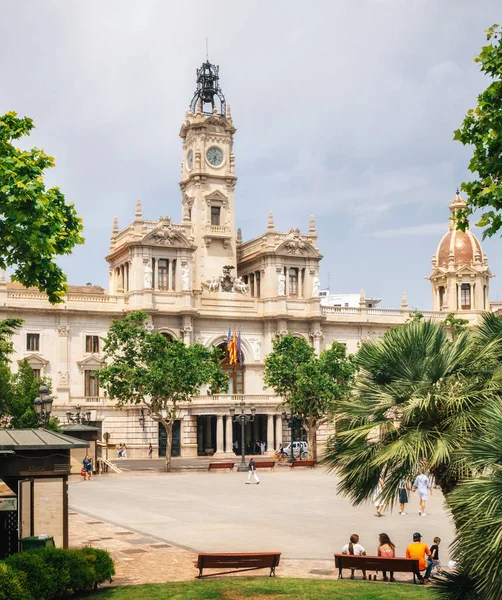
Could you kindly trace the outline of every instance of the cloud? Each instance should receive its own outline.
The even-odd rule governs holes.
[[[392,229],[374,231],[372,234],[374,237],[383,238],[405,237],[418,236],[439,236],[445,233],[447,228],[447,222],[441,222],[439,223],[435,223],[404,227]]]

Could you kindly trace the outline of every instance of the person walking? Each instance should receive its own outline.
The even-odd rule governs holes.
[[[431,487],[431,483],[429,477],[425,473],[424,468],[421,468],[413,484],[412,490],[418,492],[419,502],[419,515],[423,516],[427,516],[425,509],[427,499],[428,499],[429,492],[430,490],[432,495]]]
[[[377,556],[381,557],[390,558],[395,558],[395,546],[386,533],[380,533],[379,536],[379,544],[377,552]],[[387,572],[383,571],[382,573],[384,581],[388,581]],[[394,572],[390,571],[390,581],[393,582],[395,581],[394,576]]]
[[[427,545],[421,542],[422,536],[418,531],[413,534],[413,543],[408,546],[406,550],[406,558],[418,559],[419,565],[419,571],[425,571],[424,577],[420,572],[418,575],[419,583],[423,584],[429,582],[430,574],[433,566],[433,562],[430,558],[431,551]]]
[[[398,488],[399,512],[400,515],[406,515],[405,506],[408,502],[408,492],[410,488],[408,481],[401,480],[399,483]]]
[[[151,460],[153,453],[153,448],[151,443],[149,445],[148,452],[148,456]]]
[[[373,501],[377,512],[375,516],[382,517],[383,506],[383,502],[381,498],[381,495],[383,491],[384,485],[384,480],[380,477],[377,485],[373,493]]]
[[[366,551],[364,547],[359,543],[359,535],[355,534],[352,534],[349,539],[349,543],[344,546],[341,551],[342,554],[347,554],[357,556],[366,556]],[[355,569],[351,569],[351,574],[350,579],[354,579],[354,575]],[[363,576],[363,580],[367,580],[366,571],[362,570]]]
[[[85,458],[83,460],[83,468],[85,472],[85,480],[91,480],[92,478],[92,469],[93,467],[91,458],[86,454]]]
[[[257,485],[261,482],[260,481],[256,473],[256,464],[253,457],[251,455],[250,460],[248,466],[248,479],[246,483],[246,484],[250,484],[251,478],[253,475]]]

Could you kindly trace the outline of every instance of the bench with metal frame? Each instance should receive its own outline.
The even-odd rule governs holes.
[[[203,553],[198,555],[198,559],[194,566],[199,570],[198,578],[202,578],[239,572],[255,570],[266,568],[270,569],[270,577],[275,576],[275,568],[279,565],[281,552],[264,552],[262,553]],[[203,575],[203,569],[227,569],[223,573],[219,572],[207,575]]]
[[[317,461],[313,460],[293,460],[290,465],[291,470],[292,469],[296,467],[307,467],[314,468],[317,463]]]
[[[210,471],[214,469],[228,469],[232,471],[234,467],[235,463],[236,462],[215,462],[213,463],[209,463],[208,468],[207,470]]]
[[[259,468],[269,468],[272,470],[274,470],[276,462],[277,461],[271,460],[269,461],[256,461],[254,466],[258,469]]]
[[[356,555],[346,554],[334,554],[335,564],[335,569],[339,570],[338,578],[343,579],[342,569],[356,569],[364,571],[387,572],[406,572],[413,573],[413,580],[416,584],[416,578],[421,579],[419,567],[419,561],[415,559],[396,557],[391,558],[375,556]]]

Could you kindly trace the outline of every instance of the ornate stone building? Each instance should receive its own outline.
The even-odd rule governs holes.
[[[241,331],[243,365],[222,365],[230,374],[230,393],[213,397],[201,396],[181,408],[174,430],[173,455],[194,456],[213,451],[218,455],[230,454],[239,434],[228,410],[242,400],[256,406],[257,418],[248,427],[246,440],[264,440],[270,451],[288,438],[289,432],[281,417],[280,400],[263,386],[264,357],[271,351],[274,338],[288,332],[304,338],[319,352],[336,340],[347,345],[348,352],[355,352],[361,340],[380,336],[390,327],[405,322],[410,315],[405,293],[400,309],[377,308],[361,294],[358,306],[321,306],[319,296],[319,264],[322,260],[313,216],[303,233],[298,223],[287,232],[276,231],[272,212],[262,235],[245,242],[235,224],[235,158],[233,152],[234,123],[219,85],[218,68],[206,62],[197,72],[197,89],[182,126],[181,223],[175,223],[167,216],[155,221],[144,220],[139,199],[133,221],[122,230],[114,219],[109,256],[109,291],[93,285],[70,286],[64,304],[51,306],[44,293],[0,280],[0,319],[15,315],[25,320],[22,330],[14,336],[14,364],[25,358],[39,375],[52,378],[55,414],[65,421],[65,412],[80,404],[82,412],[90,411],[92,423],[111,435],[110,442],[128,444],[129,456],[145,455],[149,442],[163,451],[164,430],[138,407],[115,408],[114,399],[105,397],[95,373],[102,358],[102,341],[112,320],[139,308],[150,314],[149,328],[188,343],[200,343],[206,346],[225,344],[228,329]],[[490,272],[478,241],[470,232],[462,233],[450,228],[438,247],[431,276],[434,311],[425,313],[426,318],[443,319],[446,312],[459,311],[473,320],[487,304]],[[453,213],[462,202],[458,195],[451,205]],[[468,283],[470,303],[463,290]]]

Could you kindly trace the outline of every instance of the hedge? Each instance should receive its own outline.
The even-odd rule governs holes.
[[[0,563],[0,600],[51,600],[83,591],[95,590],[99,584],[111,579],[115,572],[114,563],[107,551],[87,547],[77,550],[69,550],[58,548],[42,548],[12,555]]]

